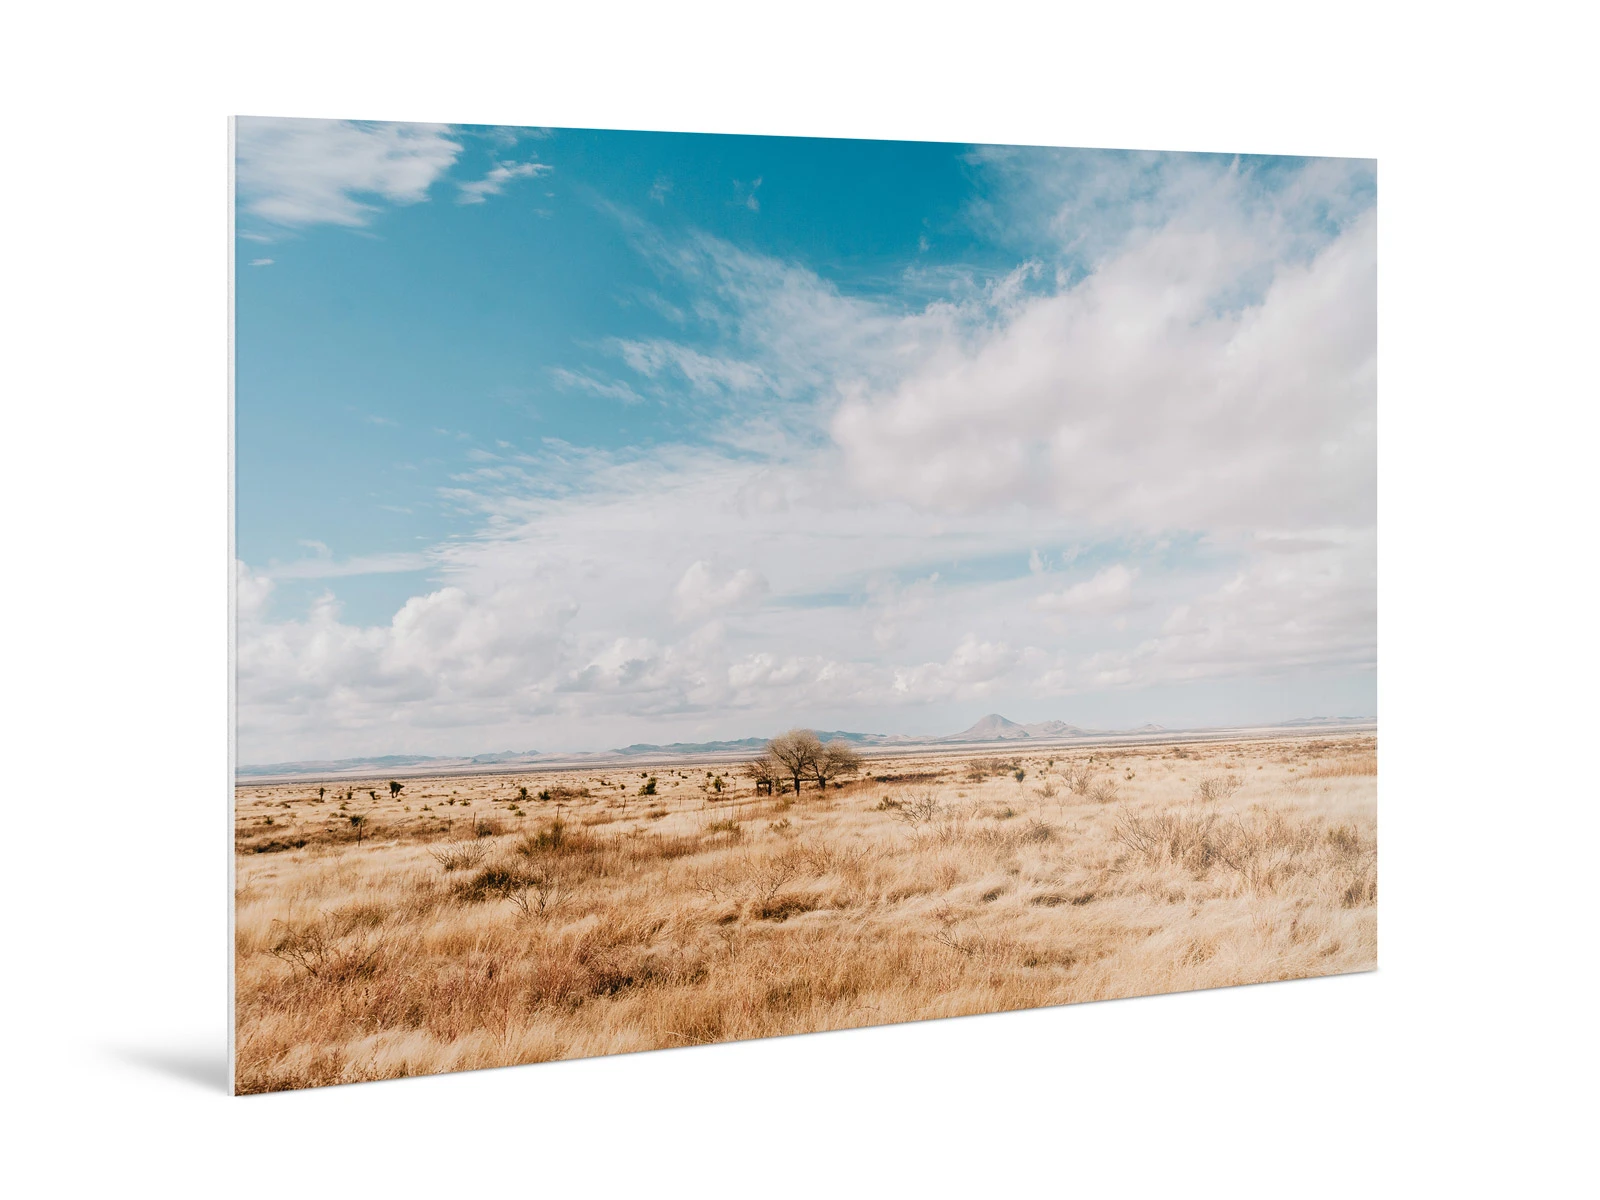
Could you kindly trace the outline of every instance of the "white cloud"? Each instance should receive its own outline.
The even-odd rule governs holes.
[[[1085,529],[1243,528],[1262,521],[1372,522],[1375,497],[1374,457],[1375,243],[1371,217],[1359,220],[1308,263],[1279,267],[1258,299],[1232,308],[1227,299],[1257,255],[1207,230],[1170,227],[1143,239],[1073,288],[1020,301],[1010,318],[968,347],[950,347],[889,388],[851,394],[830,426],[858,487],[868,494],[946,512],[971,512],[1018,504],[1054,512]]]
[[[707,355],[669,340],[655,339],[643,341],[622,340],[615,343],[615,348],[629,368],[646,377],[654,378],[669,370],[677,372],[698,393],[716,395],[728,392],[760,389],[766,386],[766,377],[760,368],[747,362]]]
[[[509,716],[523,721],[548,703],[535,681],[548,675],[558,660],[562,630],[575,610],[535,588],[521,584],[474,596],[453,585],[408,600],[387,625],[357,626],[342,621],[340,604],[328,594],[314,602],[306,619],[268,623],[258,618],[260,588],[247,592],[255,607],[247,610],[242,573],[238,659],[241,753],[301,745],[318,754],[374,736],[404,743],[429,729],[502,725]]]
[[[235,561],[235,592],[237,613],[241,623],[251,620],[264,610],[273,589],[273,581],[269,578],[251,571],[243,561]]]
[[[290,227],[324,223],[356,227],[367,225],[378,208],[374,199],[402,205],[425,200],[432,184],[452,166],[461,148],[443,125],[242,117],[236,122],[236,182],[243,212],[276,224]]]
[[[943,663],[928,663],[894,672],[894,690],[903,696],[912,697],[923,703],[955,696],[977,698],[993,693],[998,680],[1017,668],[1022,656],[1005,643],[982,641],[969,632]]]
[[[397,573],[425,570],[437,564],[437,558],[427,553],[417,552],[397,552],[360,556],[340,561],[333,559],[327,547],[321,542],[307,540],[300,543],[315,551],[315,557],[284,563],[274,563],[265,573],[276,579],[321,579]]]
[[[549,165],[530,160],[522,162],[496,163],[482,179],[459,183],[458,204],[482,204],[487,196],[500,194],[508,183],[516,179],[537,177],[554,169]]]
[[[1154,628],[1144,630],[1131,644],[1106,646],[1076,660],[1056,663],[1042,675],[1038,685],[1043,692],[1083,692],[1112,687],[1151,687],[1244,676],[1268,677],[1298,670],[1370,670],[1375,664],[1376,581],[1373,534],[1369,532],[1331,535],[1319,542],[1251,558],[1218,585],[1186,588]]]
[[[1088,615],[1103,615],[1118,612],[1128,607],[1132,600],[1132,585],[1136,572],[1119,563],[1103,569],[1088,580],[1075,584],[1061,591],[1042,594],[1033,600],[1033,608],[1042,612]]]
[[[680,620],[695,620],[735,607],[746,606],[759,601],[771,590],[765,578],[753,570],[742,568],[730,573],[719,573],[706,561],[696,561],[685,571],[674,591],[674,612]]]
[[[904,643],[906,626],[924,617],[937,602],[936,586],[939,581],[939,572],[933,572],[927,578],[917,579],[906,585],[900,585],[893,581],[873,580],[867,583],[872,606],[877,611],[872,626],[872,637],[875,646],[881,651],[899,647]]]
[[[558,386],[565,390],[578,390],[606,398],[618,400],[626,404],[635,404],[643,402],[643,397],[625,382],[601,378],[592,372],[571,370],[557,367],[551,369],[552,377]]]
[[[274,261],[273,258],[264,258],[252,259],[248,265],[251,267],[261,267],[273,265]]]

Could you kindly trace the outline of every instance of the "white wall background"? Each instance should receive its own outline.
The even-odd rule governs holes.
[[[6,101],[0,474],[4,545],[4,850],[7,1158],[20,1195],[105,1193],[143,1179],[165,1194],[823,1194],[1551,1194],[1580,1186],[1579,1143],[1593,1137],[1596,783],[1594,772],[1594,188],[1590,18],[1577,7],[1529,4],[1490,18],[1453,6],[878,4],[711,5],[322,3],[27,6],[7,17],[0,82]],[[1382,969],[1370,975],[247,1099],[223,1095],[226,837],[225,115],[234,112],[1377,156],[1380,160]]]

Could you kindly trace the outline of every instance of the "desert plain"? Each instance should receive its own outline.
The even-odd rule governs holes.
[[[236,1090],[251,1093],[1370,970],[1377,960],[1376,736],[1271,734],[1223,740],[1100,746],[1001,745],[871,752],[853,777],[768,795],[733,761],[617,761],[514,773],[241,783],[235,790]]]

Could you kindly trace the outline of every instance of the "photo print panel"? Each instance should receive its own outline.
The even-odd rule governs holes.
[[[233,808],[235,1090],[251,1093],[1371,970],[1376,965],[1375,164],[1369,160],[241,117],[233,123],[236,733]]]

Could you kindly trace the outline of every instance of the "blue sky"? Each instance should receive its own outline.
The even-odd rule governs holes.
[[[799,723],[887,732],[946,732],[988,711],[1096,725],[1210,724],[1374,710],[1373,166],[1369,162],[1142,154],[954,145],[240,118],[237,132],[236,421],[241,759],[564,748],[758,734]]]

